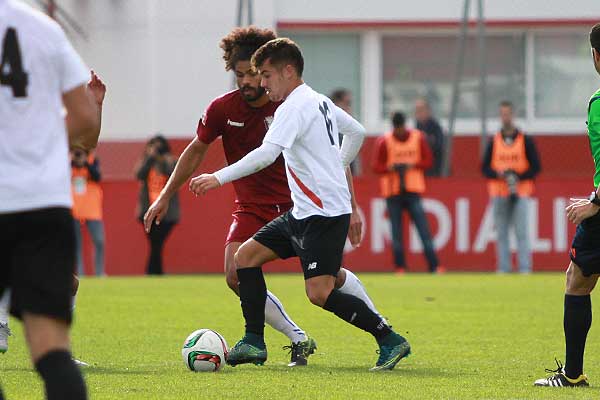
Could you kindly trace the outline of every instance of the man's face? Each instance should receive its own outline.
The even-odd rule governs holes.
[[[501,105],[499,115],[500,113],[500,119],[503,127],[511,127],[513,122],[513,111],[511,107],[507,106],[502,106]]]
[[[257,73],[251,66],[250,61],[247,60],[243,61],[238,61],[235,65],[234,71],[236,78],[236,83],[245,101],[250,102],[254,102],[264,95],[265,91],[260,85],[260,77]]]
[[[277,68],[270,63],[270,59],[267,59],[259,69],[260,77],[261,77],[260,82],[261,87],[265,89],[268,95],[270,100],[275,102],[283,100],[287,93],[287,81],[285,78],[285,72],[283,68]]]
[[[352,115],[352,97],[350,93],[346,93],[336,104],[336,105],[347,113]]]
[[[425,121],[430,118],[430,112],[429,107],[425,101],[421,100],[417,100],[415,103],[415,119],[418,121]]]
[[[82,150],[76,149],[71,152],[72,161],[77,165],[80,166],[84,165],[87,158],[87,154]]]

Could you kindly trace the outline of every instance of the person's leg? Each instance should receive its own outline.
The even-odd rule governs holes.
[[[402,220],[402,202],[400,196],[394,196],[386,198],[386,202],[391,229],[392,245],[395,267],[398,269],[406,269],[407,267],[405,260],[403,238],[402,231],[403,227]]]
[[[509,237],[509,226],[510,208],[509,199],[505,197],[493,197],[492,202],[494,217],[494,223],[496,230],[497,237],[496,242],[497,264],[497,272],[502,273],[507,273],[511,271]]]
[[[571,262],[566,274],[566,287],[564,305],[564,318],[563,322],[564,328],[566,350],[565,367],[565,373],[568,378],[576,379],[583,374],[583,363],[584,353],[587,335],[592,321],[592,312],[590,295],[595,286],[600,275],[596,274],[585,277],[581,270],[575,263]]]
[[[105,273],[104,257],[105,253],[105,239],[104,226],[102,220],[87,220],[86,224],[91,237],[94,244],[95,266],[95,271],[97,276],[103,276]]]
[[[529,233],[529,222],[530,198],[526,197],[522,197],[517,199],[513,206],[512,221],[515,231],[518,253],[518,268],[521,273],[530,273],[532,269],[531,253],[531,249]]]
[[[335,281],[335,289],[338,289],[342,293],[352,295],[360,299],[387,324],[387,320],[379,313],[361,281],[353,272],[346,268],[340,268]]]
[[[76,270],[81,277],[85,275],[83,264],[83,246],[82,239],[81,224],[79,220],[74,218],[73,221],[75,234],[76,262]]]
[[[230,350],[227,362],[233,366],[245,363],[253,363],[261,366],[267,359],[267,352],[264,339],[265,308],[267,296],[266,284],[261,266],[265,263],[278,258],[275,252],[253,239],[249,239],[239,248],[234,257],[239,282],[238,286],[242,311],[245,321],[245,336]]]
[[[23,320],[25,335],[35,368],[44,381],[47,399],[87,399],[87,394],[83,377],[71,358],[69,339],[69,329],[72,316],[71,301],[73,290],[73,277],[75,262],[75,234],[70,210],[63,208],[55,208],[24,213],[22,224],[22,234],[15,249],[14,263],[11,275],[11,314]]]
[[[289,317],[283,305],[277,297],[271,292],[267,290],[267,294],[265,308],[265,322],[276,330],[282,333],[288,337],[293,344],[307,340],[307,336],[303,330]],[[234,256],[241,245],[239,242],[229,242],[225,248],[225,270],[227,286],[239,297],[239,292],[237,272],[235,267]]]
[[[414,223],[422,242],[425,256],[427,260],[430,272],[436,272],[439,262],[435,252],[427,218],[422,205],[420,195],[407,194],[405,199],[408,211]]]
[[[148,265],[147,273],[151,275],[163,275],[162,253],[165,242],[174,225],[173,223],[163,221],[160,225],[153,224],[149,234],[150,244],[150,257]]]
[[[87,398],[85,383],[80,371],[71,359],[69,339],[69,326],[67,322],[58,319],[26,312],[23,316],[23,320],[26,339],[30,349],[31,357],[36,369],[44,381],[47,400],[68,399],[78,400]]]

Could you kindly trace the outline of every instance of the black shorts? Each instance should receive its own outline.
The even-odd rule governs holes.
[[[570,258],[581,270],[584,276],[589,276],[593,274],[600,274],[600,212],[595,215],[582,221],[577,227],[575,236],[572,242],[570,253]]]
[[[11,314],[18,318],[25,312],[58,318],[70,323],[72,319],[72,309],[73,277],[75,261],[75,236],[73,220],[70,210],[66,208],[48,208],[32,211],[4,214],[0,214],[0,292],[7,288],[11,288]]]
[[[305,279],[317,276],[328,275],[336,276],[340,268],[342,260],[344,247],[349,228],[350,214],[333,217],[313,216],[298,220],[293,217],[290,210],[261,228],[252,238],[272,250],[282,259],[298,256],[301,262]]]

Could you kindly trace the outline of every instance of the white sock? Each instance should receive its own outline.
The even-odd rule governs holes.
[[[76,300],[76,295],[72,296],[72,301],[71,310],[73,311],[75,310]]]
[[[1,298],[0,299],[0,324],[4,324],[8,325],[9,313],[10,294],[10,290],[5,290]]]
[[[346,268],[344,268],[346,273],[346,278],[344,283],[338,290],[343,293],[355,296],[364,301],[370,309],[380,317],[387,326],[388,324],[386,320],[378,311],[375,307],[374,304],[368,295],[362,283],[355,274]]]
[[[294,343],[300,342],[307,339],[305,332],[295,324],[291,318],[287,314],[278,298],[274,294],[267,290],[267,297],[265,307],[265,322],[278,331],[286,335]]]

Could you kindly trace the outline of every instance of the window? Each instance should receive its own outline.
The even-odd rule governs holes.
[[[356,34],[296,34],[283,32],[279,36],[288,36],[299,45],[303,53],[305,65],[304,72],[304,81],[315,90],[325,95],[329,96],[333,90],[340,88],[349,89],[352,94],[352,110],[355,117],[360,120],[360,70],[361,66],[360,51],[360,36]]]
[[[456,59],[458,52],[458,34],[453,34],[442,35],[384,36],[382,40],[382,72],[383,88],[382,111],[384,120],[392,111],[401,110],[412,114],[414,100],[419,97],[425,97],[431,105],[435,115],[442,118],[447,118],[450,111],[453,81],[455,77]],[[522,118],[525,114],[525,37],[523,33],[489,34],[486,39],[487,63],[487,117],[496,116],[498,104],[503,100],[511,100],[515,106],[515,114]],[[478,96],[479,74],[477,37],[469,36],[466,43],[465,59],[457,117],[466,119],[479,117],[479,100]]]
[[[588,35],[583,33],[556,33],[534,34],[535,60],[535,118],[586,118],[586,107],[588,99],[599,86],[597,75],[593,67]]]

